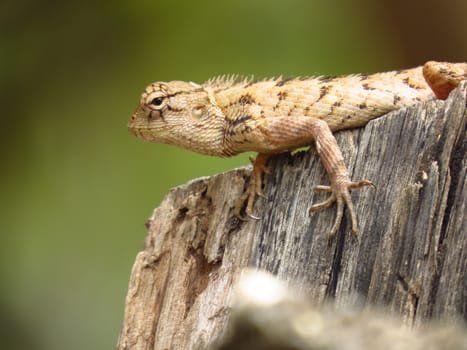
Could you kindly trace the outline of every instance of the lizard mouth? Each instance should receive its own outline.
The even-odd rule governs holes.
[[[154,142],[153,138],[150,132],[151,128],[147,126],[139,125],[136,123],[132,123],[130,122],[127,127],[129,132],[133,135],[142,140],[150,142]]]
[[[134,135],[137,136],[138,136],[137,133],[137,128],[135,128],[130,122],[127,127],[129,132]]]
[[[137,125],[137,116],[135,112],[131,117],[129,122],[127,126],[129,132],[134,135],[137,136],[138,136],[137,133],[138,128]]]
[[[142,107],[139,105],[134,112],[131,117],[128,123],[127,127],[129,132],[138,137],[140,137],[140,132],[139,132],[142,128],[142,121],[146,121],[146,114]]]

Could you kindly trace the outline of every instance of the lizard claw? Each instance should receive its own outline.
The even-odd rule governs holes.
[[[257,216],[256,216],[249,214],[248,216],[249,218],[254,220],[257,221],[261,220],[261,217]]]
[[[251,190],[251,182],[249,187],[246,191],[238,200],[236,206],[234,210],[234,216],[243,221],[247,221],[248,218],[255,220],[260,220],[261,218],[252,214],[253,205],[256,197],[260,195]],[[244,207],[244,215],[241,215]]]
[[[266,197],[260,193],[255,193],[257,192],[250,193],[251,184],[246,192],[240,197],[238,201],[234,210],[234,215],[239,219],[243,221],[247,221],[247,217],[254,220],[259,220],[262,218],[252,214],[252,210],[254,202],[257,196],[260,197]],[[245,206],[244,212],[245,216],[242,215],[242,210]]]
[[[246,217],[241,215],[241,213],[237,213],[235,210],[234,216],[238,218],[239,220],[247,222],[249,218],[250,219],[257,221],[261,220],[261,217],[252,215],[253,214],[246,214]]]
[[[336,183],[330,186],[317,186],[313,189],[318,192],[331,192],[331,194],[325,201],[315,204],[310,207],[310,214],[316,211],[330,207],[336,201],[337,209],[336,216],[328,237],[331,242],[338,230],[342,221],[344,206],[347,206],[351,218],[352,232],[356,237],[358,234],[358,225],[355,210],[350,195],[350,189],[360,188],[366,186],[370,186],[376,188],[372,182],[368,180],[363,180],[358,182],[342,181]]]

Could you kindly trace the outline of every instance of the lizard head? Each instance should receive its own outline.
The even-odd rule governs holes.
[[[157,82],[149,85],[142,94],[140,101],[128,124],[128,130],[137,137],[149,142],[170,144],[188,149],[199,153],[213,155],[221,155],[224,129],[223,127],[225,119],[222,110],[218,107],[212,94],[202,86],[191,82],[174,81],[170,82]]]

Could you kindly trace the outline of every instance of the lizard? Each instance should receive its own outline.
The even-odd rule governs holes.
[[[371,120],[397,109],[433,99],[446,99],[448,95],[460,82],[467,79],[467,63],[451,63],[430,61],[419,67],[381,73],[295,78],[279,78],[259,80],[234,76],[225,76],[211,79],[202,84],[182,81],[156,82],[147,86],[141,96],[140,101],[128,124],[129,131],[139,138],[149,142],[170,144],[209,156],[228,157],[244,152],[253,151],[258,153],[256,158],[250,157],[253,167],[249,184],[234,209],[235,216],[242,218],[242,210],[246,217],[260,219],[252,214],[255,199],[262,195],[263,175],[268,172],[267,161],[271,156],[314,144],[330,180],[330,186],[318,185],[313,190],[331,193],[326,200],[311,206],[310,213],[329,207],[335,203],[337,207],[334,222],[329,232],[329,240],[334,237],[341,224],[344,208],[347,208],[351,221],[351,230],[356,236],[359,232],[357,218],[349,190],[374,185],[370,180],[351,181],[341,151],[332,133],[340,130],[362,127]]]

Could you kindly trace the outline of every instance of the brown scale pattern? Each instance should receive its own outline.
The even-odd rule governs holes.
[[[227,115],[236,115],[227,110],[242,107],[242,112],[250,115],[254,118],[284,116],[292,116],[297,115],[315,117],[325,120],[333,131],[361,126],[365,124],[370,120],[395,109],[414,104],[421,101],[435,98],[435,95],[425,80],[422,73],[422,66],[414,69],[368,75],[353,75],[349,76],[299,79],[269,80],[252,83],[229,85],[217,90],[216,99],[220,107],[224,109]]]

